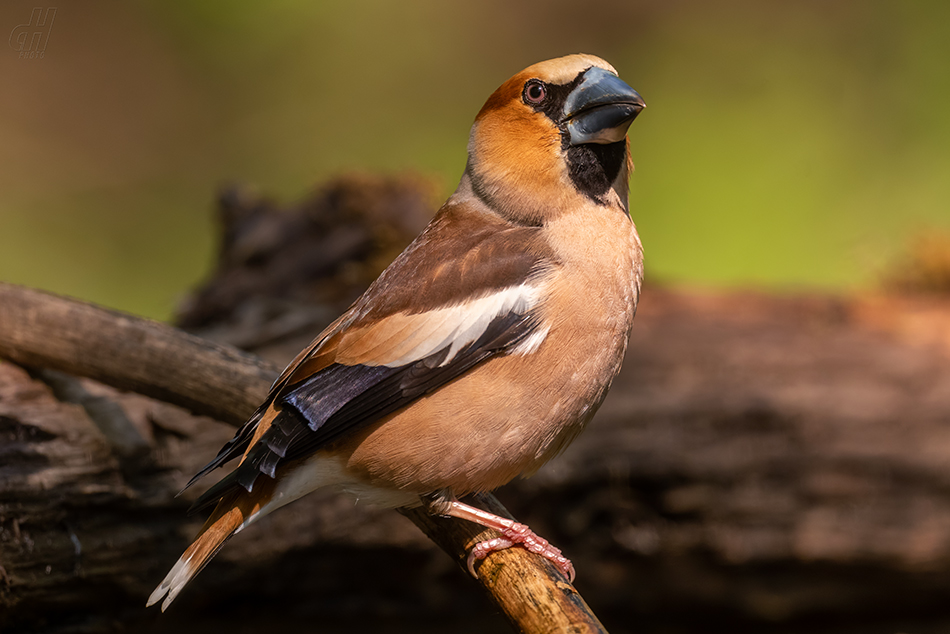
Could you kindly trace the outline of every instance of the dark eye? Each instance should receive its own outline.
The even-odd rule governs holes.
[[[544,84],[538,80],[532,80],[526,83],[523,93],[523,98],[526,103],[533,104],[539,104],[546,98],[546,92]]]

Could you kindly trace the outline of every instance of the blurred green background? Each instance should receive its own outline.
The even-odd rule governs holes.
[[[872,287],[914,235],[950,229],[950,3],[885,1],[706,2],[701,0],[584,2],[491,0],[475,3],[440,0],[321,2],[299,0],[193,2],[60,0],[43,59],[21,60],[12,48],[0,47],[0,279],[45,288],[157,318],[168,318],[182,295],[208,272],[214,249],[212,203],[219,184],[238,179],[289,202],[303,196],[323,179],[350,169],[432,174],[448,195],[462,171],[470,122],[491,91],[512,74],[535,61],[583,50],[607,58],[649,104],[629,132],[637,170],[632,180],[631,207],[646,247],[648,280],[692,285],[852,291]],[[0,27],[4,36],[29,19],[36,1],[4,0],[0,5]]]

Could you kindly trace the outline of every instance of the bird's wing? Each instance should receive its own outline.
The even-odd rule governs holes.
[[[556,261],[536,227],[517,226],[467,213],[457,207],[447,207],[351,308],[308,347],[281,374],[261,408],[194,480],[243,453],[241,465],[197,500],[193,510],[204,509],[238,486],[250,491],[260,472],[274,478],[278,465],[307,456],[340,437],[392,413],[459,376],[486,359],[509,352],[542,328],[541,286]]]

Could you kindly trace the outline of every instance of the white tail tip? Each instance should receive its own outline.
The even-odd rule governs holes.
[[[164,612],[185,586],[198,571],[191,566],[191,556],[185,557],[183,556],[172,568],[164,579],[156,588],[149,597],[146,604],[146,608],[152,606],[164,597],[166,597],[161,607],[161,611]]]

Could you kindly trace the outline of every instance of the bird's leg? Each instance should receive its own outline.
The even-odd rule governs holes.
[[[438,514],[471,521],[499,532],[502,536],[475,544],[470,552],[467,563],[468,569],[472,575],[476,576],[474,565],[477,560],[483,559],[491,553],[519,544],[530,552],[540,555],[548,559],[572,582],[575,576],[573,564],[555,547],[532,531],[528,526],[455,500],[443,498],[438,505]]]

